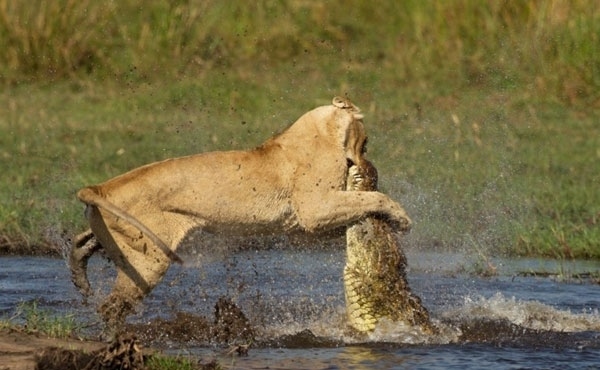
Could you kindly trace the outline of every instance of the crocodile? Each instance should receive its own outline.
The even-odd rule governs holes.
[[[398,322],[420,328],[425,334],[432,334],[437,331],[431,321],[429,313],[418,296],[412,293],[406,277],[407,259],[392,228],[386,220],[373,214],[346,229],[347,259],[343,274],[348,325],[360,333],[372,333],[380,321],[385,318],[393,322]],[[353,191],[377,191],[378,172],[371,162],[364,159],[360,163],[349,166],[346,190]]]

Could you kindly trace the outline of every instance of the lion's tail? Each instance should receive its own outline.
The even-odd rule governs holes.
[[[146,235],[154,244],[160,248],[162,252],[166,255],[173,261],[182,264],[183,260],[173,251],[153,232],[145,225],[130,214],[116,206],[98,194],[93,187],[87,187],[82,189],[77,193],[77,197],[86,204],[101,208],[115,216],[120,218],[126,221]]]

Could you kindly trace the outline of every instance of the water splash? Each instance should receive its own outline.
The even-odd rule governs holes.
[[[368,341],[374,343],[383,342],[415,345],[416,344],[445,344],[457,342],[461,333],[457,327],[443,323],[438,320],[432,320],[434,325],[439,331],[435,334],[431,334],[423,332],[420,327],[407,325],[403,323],[389,320],[383,319],[378,324],[374,332],[369,335]],[[353,343],[352,339],[348,337],[348,343]]]
[[[526,328],[536,330],[564,332],[595,331],[600,331],[600,314],[597,308],[579,313],[574,313],[568,310],[560,310],[537,301],[526,301],[518,300],[514,297],[508,298],[499,292],[489,298],[465,296],[463,305],[455,309],[446,311],[442,316],[451,320],[467,321],[479,319],[498,320],[505,320],[513,324]]]

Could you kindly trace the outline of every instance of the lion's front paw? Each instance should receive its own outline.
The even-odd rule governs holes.
[[[402,207],[398,205],[390,220],[390,224],[392,228],[395,232],[399,232],[405,234],[406,234],[411,230],[412,226],[412,222]]]
[[[403,218],[400,224],[399,230],[404,233],[409,233],[412,228],[412,221],[410,218],[406,217],[407,218]]]
[[[391,222],[391,225],[394,230],[394,231],[399,232],[403,234],[405,234],[409,233],[412,227],[412,221],[407,217],[402,217],[402,218],[395,220]]]

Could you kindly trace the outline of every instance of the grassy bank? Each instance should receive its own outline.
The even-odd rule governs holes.
[[[40,2],[40,6],[0,0],[0,44],[8,46],[0,58],[0,107],[6,111],[0,117],[0,242],[8,249],[60,244],[65,236],[84,228],[81,205],[73,198],[76,190],[150,161],[202,151],[252,147],[317,105],[329,103],[332,96],[346,94],[364,110],[370,138],[369,156],[380,169],[383,190],[404,203],[417,224],[408,241],[415,247],[461,248],[466,250],[560,257],[600,258],[600,148],[600,60],[599,55],[600,5],[589,1],[437,2],[384,2],[374,8],[357,1],[326,5],[307,2],[204,2],[197,4],[152,1],[142,8],[129,1],[107,5],[97,2]]]
[[[181,370],[222,369],[214,360],[201,365],[200,359],[187,356],[164,355],[155,349],[142,347],[133,334],[125,334],[117,337],[109,344],[85,337],[74,318],[74,314],[61,315],[39,308],[37,301],[19,303],[11,317],[7,318],[0,317],[0,358],[9,369],[17,365],[21,368],[53,368],[119,368],[132,368],[131,362],[150,370]]]

